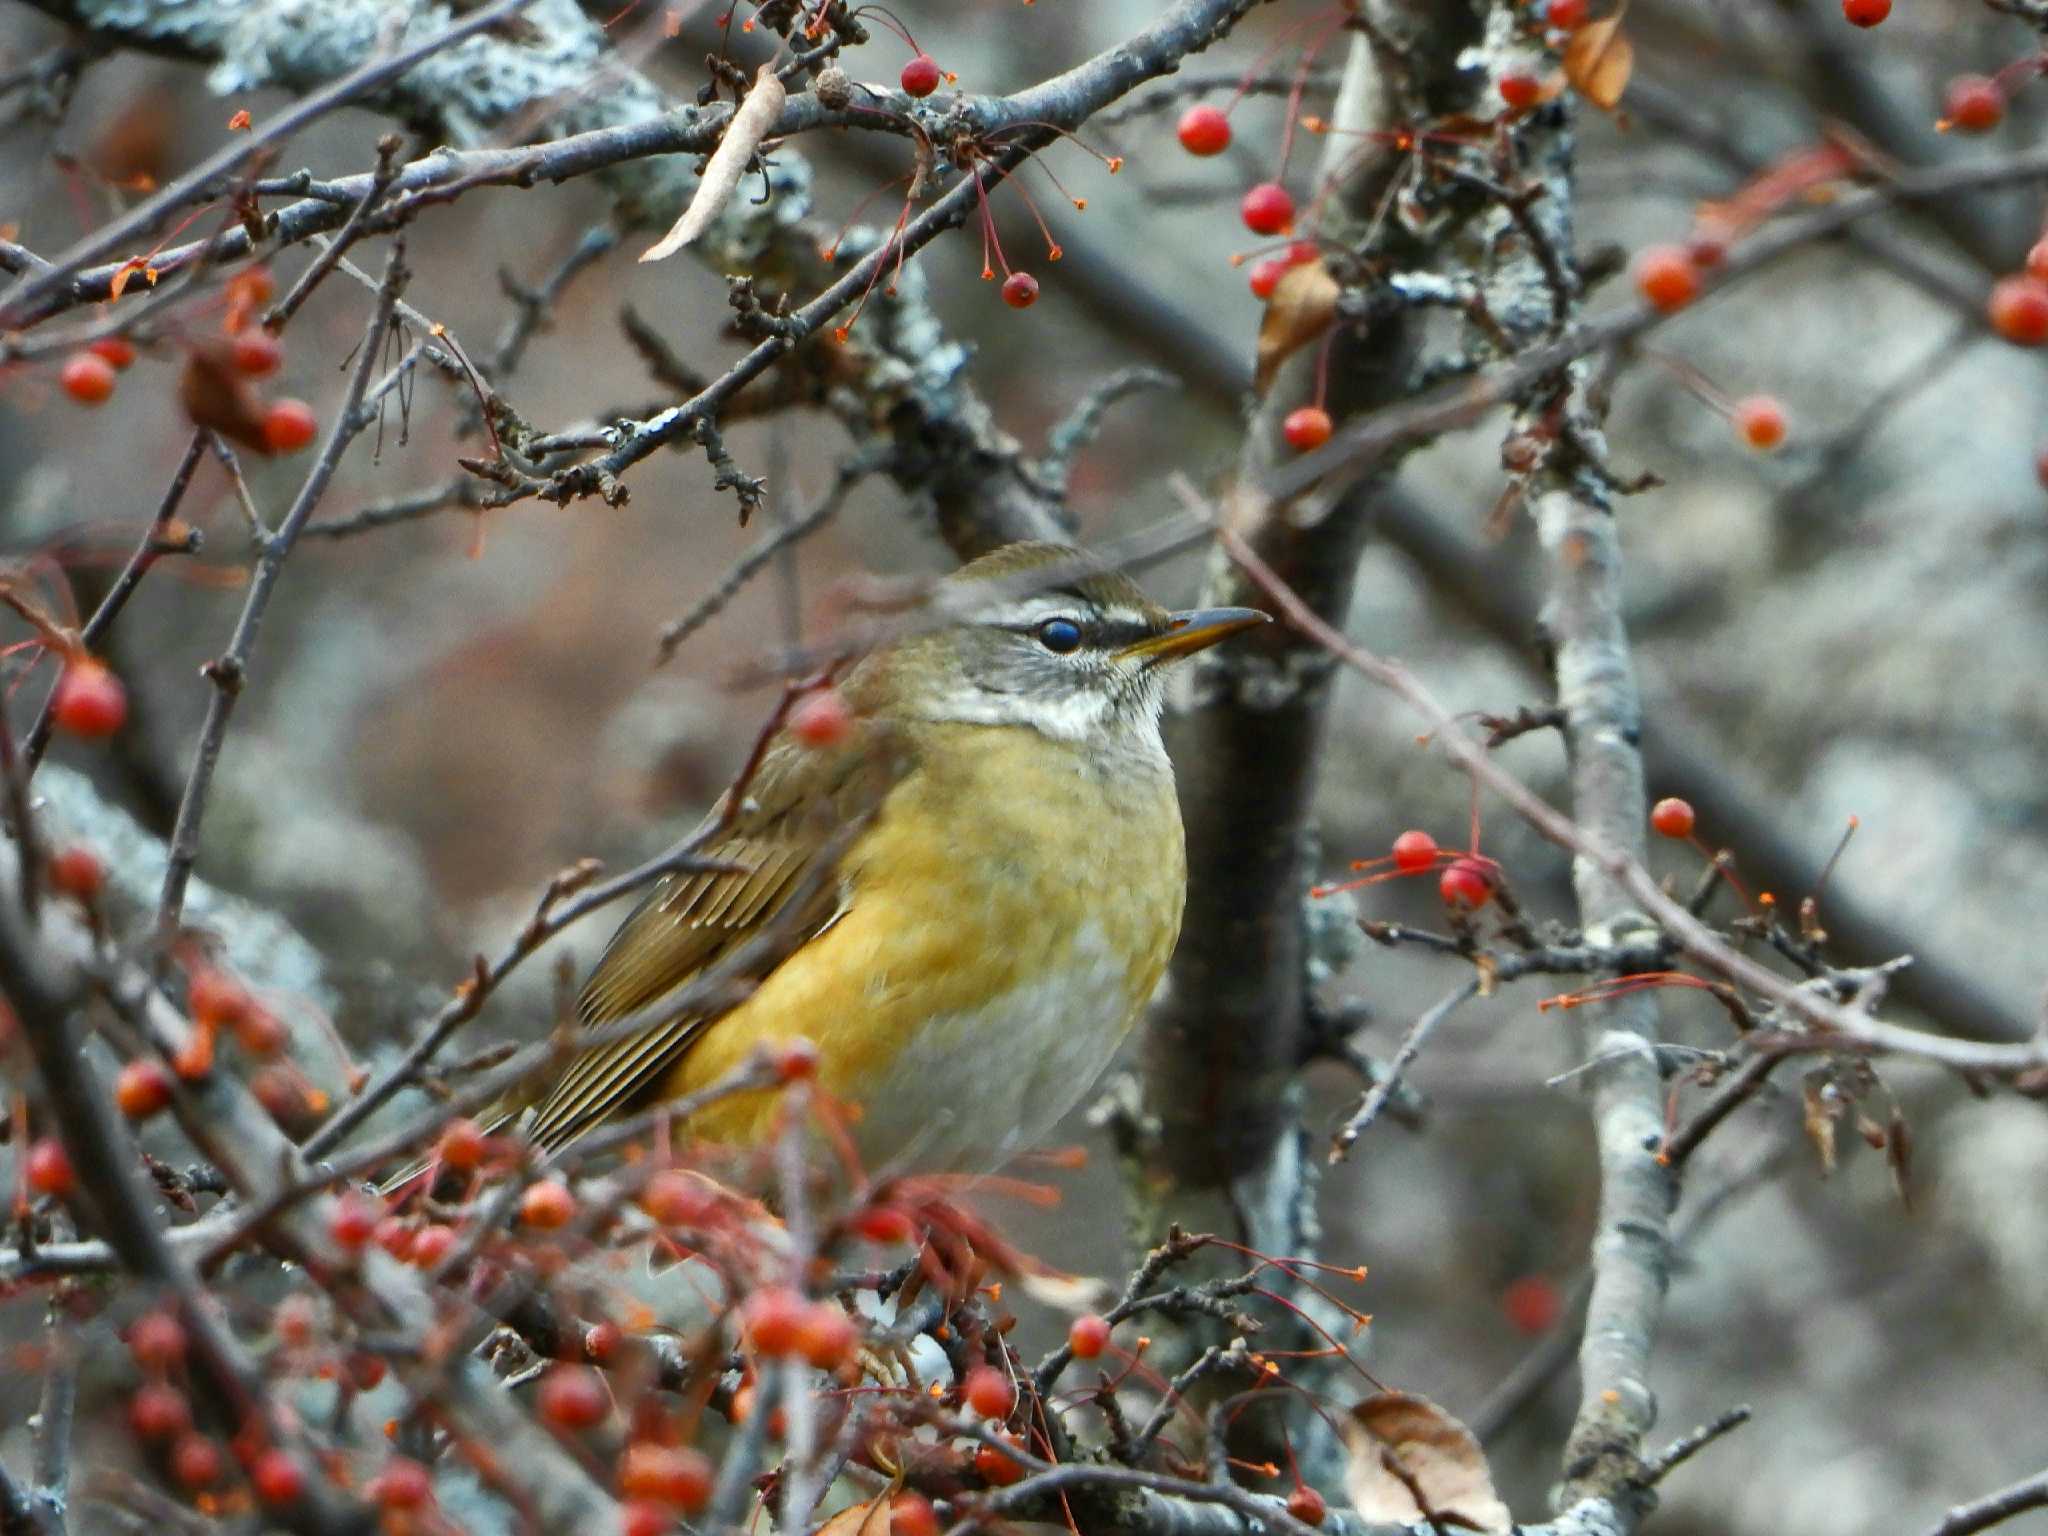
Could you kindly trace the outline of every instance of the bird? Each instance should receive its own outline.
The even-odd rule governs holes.
[[[714,1017],[680,1004],[675,1016],[585,1051],[526,1097],[517,1130],[548,1153],[623,1115],[701,1091],[740,1069],[758,1050],[810,1043],[817,1085],[842,1106],[863,1168],[985,1172],[1041,1141],[1102,1074],[1155,991],[1178,939],[1187,882],[1184,828],[1161,726],[1168,666],[1270,618],[1248,607],[1168,612],[1125,575],[1063,544],[1024,541],[995,548],[936,583],[926,617],[868,653],[834,682],[845,730],[804,729],[794,710],[768,741],[737,800],[707,817],[696,852],[723,868],[673,873],[654,885],[605,946],[577,999],[581,1026],[599,1029],[657,1006],[777,924],[785,940],[741,1003]],[[688,1136],[741,1149],[765,1146],[778,1125],[777,1095],[765,1089],[710,1102],[681,1127]]]

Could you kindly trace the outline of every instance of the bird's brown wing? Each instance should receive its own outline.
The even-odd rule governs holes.
[[[699,851],[707,858],[730,862],[745,872],[675,875],[661,880],[616,932],[579,995],[581,1023],[590,1028],[628,1017],[688,983],[772,923],[787,921],[785,954],[829,925],[841,899],[838,880],[816,878],[819,858],[849,818],[867,814],[887,787],[870,740],[825,752],[783,743],[770,750],[749,789],[745,804],[723,837]],[[539,1099],[524,1129],[536,1146],[558,1148],[631,1105],[670,1070],[708,1025],[697,1015],[687,1013],[581,1055]],[[785,911],[797,899],[803,909]]]

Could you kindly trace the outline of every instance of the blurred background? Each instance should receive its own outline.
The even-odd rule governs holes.
[[[1708,844],[1771,845],[1770,882],[1788,899],[1809,891],[1852,815],[1861,823],[1827,888],[1967,986],[1925,987],[1894,1011],[1923,1027],[2032,1026],[2047,977],[2048,501],[2038,477],[2044,373],[1981,325],[1982,295],[2041,232],[2037,189],[1938,202],[1882,222],[1894,258],[1850,241],[1814,246],[1656,330],[1614,381],[1615,460],[1666,482],[1621,504],[1631,624],[1664,792],[1694,797]],[[770,700],[731,681],[764,646],[832,627],[850,576],[936,573],[949,557],[896,491],[876,483],[656,668],[656,637],[756,542],[694,448],[640,465],[627,504],[446,512],[345,540],[308,539],[289,564],[226,750],[199,871],[219,891],[276,912],[311,943],[298,1009],[326,1011],[367,1058],[525,920],[550,875],[585,854],[622,866],[686,832],[738,764]],[[1742,1401],[1758,1421],[1673,1480],[1656,1530],[1819,1535],[1928,1527],[1945,1507],[2048,1465],[2048,1116],[1916,1068],[1882,1068],[1917,1145],[1907,1200],[1853,1135],[1829,1178],[1803,1137],[1796,1083],[1738,1115],[1694,1165],[1654,1382],[1672,1435]],[[1168,469],[1213,490],[1233,462],[1260,308],[1245,288],[1237,192],[1272,169],[1281,108],[1248,101],[1230,154],[1204,163],[1179,151],[1169,111],[1100,125],[1087,136],[1126,159],[1116,180],[1076,149],[1049,157],[1085,214],[1034,174],[1026,183],[1066,253],[1055,265],[1013,187],[993,199],[1006,250],[1044,284],[1028,315],[1002,306],[969,230],[919,257],[951,335],[974,347],[970,376],[1009,433],[1031,445],[1108,371],[1147,361],[1184,384],[1124,401],[1077,463],[1072,500],[1087,539],[1134,531],[1175,512]],[[1427,1125],[1377,1124],[1323,1187],[1329,1260],[1369,1265],[1373,1372],[1473,1418],[1515,1364],[1566,1321],[1597,1199],[1584,1111],[1551,1077],[1576,1064],[1539,980],[1467,1008],[1416,1065]],[[1620,115],[1583,114],[1581,252],[1683,237],[1696,205],[1833,129],[1907,165],[2037,146],[2048,86],[2018,91],[1995,137],[1938,134],[1943,84],[2034,52],[2031,30],[1972,0],[1906,0],[1878,33],[1847,28],[1835,0],[1641,0],[1629,10],[1638,74]],[[1412,457],[1364,564],[1351,633],[1405,662],[1453,707],[1502,714],[1547,701],[1530,634],[1538,593],[1525,520],[1488,534],[1502,479],[1490,423]],[[91,413],[56,391],[53,364],[13,368],[0,383],[0,534],[8,557],[58,568],[89,604],[145,525],[186,437],[170,356],[143,359]],[[281,97],[216,98],[198,68],[123,55],[93,66],[59,118],[0,100],[0,225],[51,253],[131,199],[122,180],[175,175],[222,141],[235,108],[263,116]],[[118,753],[59,748],[54,761],[164,834],[247,572],[247,534],[230,486],[209,461],[184,506],[207,548],[154,572],[109,647],[134,707]],[[567,427],[663,399],[617,321],[629,303],[706,374],[735,358],[721,278],[686,261],[636,267],[637,235],[569,285],[508,393],[530,423]],[[482,353],[510,316],[495,274],[544,277],[608,211],[594,187],[475,193],[417,226],[409,302]],[[1469,796],[1389,699],[1348,679],[1321,779],[1323,867],[1332,879],[1411,825],[1462,838]],[[1156,10],[1137,0],[899,0],[896,13],[967,90],[1028,85],[1130,33]],[[323,519],[447,479],[464,401],[424,380],[407,427],[347,456]],[[1099,1155],[1049,1214],[991,1196],[989,1207],[1050,1262],[1096,1274],[1122,1264],[1113,1171]],[[829,417],[800,413],[728,429],[741,466],[769,477],[773,516],[812,505],[849,444]],[[823,217],[890,219],[909,151],[895,138],[807,138]],[[1460,978],[1439,959],[1371,949],[1326,994],[1369,1007],[1376,1053]],[[336,281],[294,323],[279,389],[331,410],[367,295]],[[1575,1393],[1567,1365],[1491,1441],[1514,1507],[1540,1509]],[[1483,804],[1484,837],[1538,918],[1570,919],[1562,858]],[[688,100],[702,78],[705,17],[669,42],[648,7],[620,24],[645,69]],[[343,113],[293,143],[283,166],[339,175],[371,166],[382,119]],[[1703,379],[1728,395],[1774,394],[1792,422],[1786,447],[1761,457],[1687,384]],[[542,966],[469,1029],[468,1044],[534,1033],[547,1014]],[[59,28],[20,4],[0,7],[0,73],[59,42]],[[1263,8],[1203,70],[1241,71],[1296,20],[1290,3]],[[1539,732],[1502,749],[1508,766],[1556,798],[1560,744]],[[1435,894],[1388,885],[1360,893],[1366,915],[1428,920]],[[1726,1016],[1680,997],[1665,1012],[1673,1039],[1718,1043]],[[250,490],[274,521],[301,466],[252,462]],[[1316,1127],[1340,1121],[1357,1085],[1333,1067],[1314,1077]],[[1163,601],[1192,596],[1200,563],[1190,556],[1146,576]],[[906,50],[881,35],[852,73],[892,78]],[[587,964],[609,930],[602,916],[557,945]],[[1659,866],[1690,887],[1701,855],[1667,844]],[[39,779],[60,816],[76,780]],[[17,722],[44,683],[16,689]]]

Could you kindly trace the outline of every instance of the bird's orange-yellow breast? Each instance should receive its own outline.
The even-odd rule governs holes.
[[[673,1069],[662,1095],[691,1092],[725,1076],[762,1042],[803,1037],[820,1047],[820,1085],[858,1108],[855,1138],[870,1169],[901,1155],[923,1166],[984,1166],[1042,1136],[1095,1080],[1155,989],[1178,935],[1185,890],[1185,845],[1170,771],[1161,760],[1092,762],[1082,750],[1022,728],[928,724],[913,765],[848,858],[841,915],[780,965],[745,1004],[712,1026]],[[748,1095],[712,1106],[691,1121],[691,1132],[718,1141],[754,1145],[767,1134],[776,1107],[771,1095]]]

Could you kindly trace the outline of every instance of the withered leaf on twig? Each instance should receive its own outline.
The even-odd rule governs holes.
[[[195,344],[188,354],[180,381],[180,401],[188,417],[197,426],[214,430],[241,447],[266,455],[272,452],[264,432],[264,408],[244,377],[234,365],[229,343],[211,340]]]
[[[887,1490],[865,1503],[851,1505],[832,1516],[818,1529],[817,1536],[892,1536],[892,1503]]]
[[[701,236],[732,198],[753,156],[779,116],[786,99],[786,90],[770,65],[764,64],[706,164],[705,171],[687,208],[666,235],[638,258],[641,263],[662,259],[677,252]]]
[[[1427,1521],[1493,1533],[1512,1531],[1512,1516],[1496,1493],[1485,1456],[1476,1438],[1462,1423],[1428,1399],[1409,1393],[1383,1392],[1367,1398],[1355,1406],[1340,1426],[1347,1451],[1346,1487],[1358,1514],[1367,1521]]]
[[[1267,389],[1280,364],[1296,350],[1323,335],[1334,322],[1340,287],[1320,259],[1293,266],[1281,277],[1268,300],[1260,328],[1257,345],[1256,387],[1262,392]]]
[[[1824,1072],[1809,1074],[1802,1086],[1804,1128],[1820,1159],[1823,1175],[1833,1174],[1837,1160],[1836,1134],[1837,1122],[1845,1107],[1841,1096]]]
[[[1619,104],[1631,77],[1634,57],[1632,43],[1621,33],[1621,18],[1619,14],[1585,25],[1573,33],[1564,53],[1563,67],[1570,84],[1597,107],[1611,111]]]

